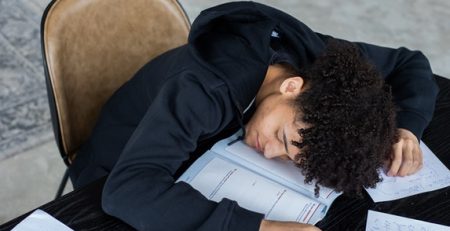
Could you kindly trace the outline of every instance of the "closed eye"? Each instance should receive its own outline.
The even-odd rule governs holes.
[[[289,154],[287,144],[287,140],[286,136],[285,129],[283,129],[283,141],[286,153]]]

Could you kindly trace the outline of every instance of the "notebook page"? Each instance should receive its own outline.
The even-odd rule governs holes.
[[[198,159],[177,181],[184,181],[189,184],[203,195],[210,200],[218,202],[225,198],[237,201],[241,207],[257,212],[265,214],[265,218],[270,220],[291,221],[304,223],[315,224],[324,217],[328,207],[317,201],[306,197],[288,188],[270,180],[222,157],[210,151]]]

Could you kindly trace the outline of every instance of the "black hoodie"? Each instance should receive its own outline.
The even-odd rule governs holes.
[[[213,139],[221,132],[242,123],[245,108],[251,103],[264,79],[273,51],[270,46],[272,32],[276,31],[285,49],[295,56],[294,60],[299,68],[310,65],[324,49],[327,36],[316,33],[296,19],[276,9],[254,2],[237,2],[220,5],[203,11],[193,24],[187,44],[167,52],[145,65],[132,79],[119,89],[104,107],[98,123],[90,139],[82,148],[72,170],[77,187],[111,171],[103,191],[102,202],[103,208],[107,213],[119,218],[139,230],[258,230],[263,215],[241,208],[236,202],[226,199],[218,203],[208,200],[185,182],[174,183],[176,175],[183,163],[190,159],[200,143]],[[395,101],[401,109],[398,113],[398,126],[410,130],[419,138],[431,118],[438,89],[434,81],[428,61],[421,53],[404,48],[392,49],[356,42],[362,53],[372,61],[381,72],[387,83],[392,84]]]

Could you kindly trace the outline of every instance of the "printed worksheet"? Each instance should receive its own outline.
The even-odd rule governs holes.
[[[432,152],[422,141],[420,145],[423,153],[424,164],[421,170],[414,175],[403,177],[388,177],[382,170],[381,174],[383,181],[377,184],[376,189],[370,188],[366,189],[369,194],[374,201],[375,202],[388,201],[406,197],[421,193],[435,190],[450,186],[450,171],[446,167]]]
[[[187,179],[191,185],[202,193],[206,197],[211,200],[218,202],[225,198],[232,198],[237,201],[239,205],[250,210],[265,213],[266,219],[286,221],[293,221],[305,223],[316,223],[323,215],[324,205],[316,201],[306,197],[250,171],[232,163],[226,161],[219,158],[214,158],[193,178]]]
[[[448,226],[441,225],[422,221],[403,217],[370,210],[369,209],[366,226],[366,231],[450,231],[450,227]]]

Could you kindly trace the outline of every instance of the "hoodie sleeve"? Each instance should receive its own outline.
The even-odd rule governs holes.
[[[367,56],[379,70],[387,83],[391,85],[393,94],[394,100],[398,108],[397,115],[397,127],[410,130],[420,140],[425,129],[431,120],[434,112],[436,98],[439,90],[434,78],[430,65],[426,57],[419,51],[412,51],[403,47],[396,49],[387,48],[363,43],[354,43],[359,46],[363,54]]]
[[[410,130],[420,140],[425,129],[431,121],[435,106],[435,103],[439,89],[436,83],[429,63],[426,57],[419,51],[412,51],[403,47],[395,49],[359,42],[352,42],[359,47],[361,52],[376,68],[380,72],[386,83],[392,87],[392,93],[395,104],[398,108],[397,113],[397,127]],[[307,58],[311,61],[324,50],[326,41],[333,37],[314,32],[304,25],[300,23],[302,30],[306,35],[302,43],[306,54],[314,54]],[[304,63],[309,62],[299,60]]]
[[[105,212],[122,220],[139,230],[231,230],[236,231],[243,230],[258,230],[263,215],[242,208],[234,201],[224,199],[218,203],[210,201],[185,182],[174,183],[173,176],[182,163],[189,158],[189,153],[193,152],[196,148],[197,141],[203,136],[211,134],[220,129],[231,120],[232,113],[221,113],[233,107],[220,90],[220,86],[213,91],[206,89],[194,78],[183,76],[169,81],[165,84],[149,108],[125,147],[121,156],[107,180],[102,194],[102,206]]]

